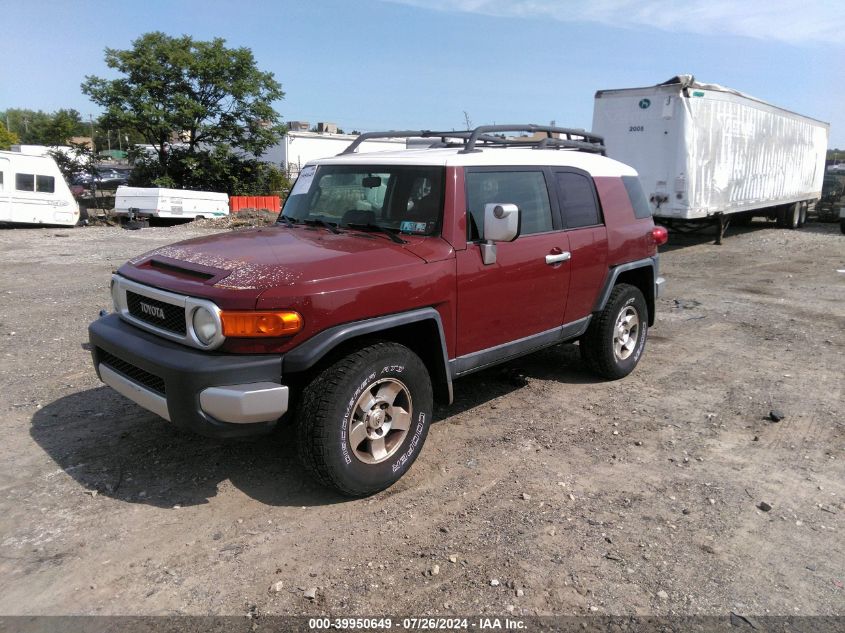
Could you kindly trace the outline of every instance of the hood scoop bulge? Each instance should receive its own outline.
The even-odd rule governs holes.
[[[152,270],[190,281],[196,281],[210,285],[229,275],[231,271],[171,258],[160,255],[156,255],[137,265],[138,268]]]

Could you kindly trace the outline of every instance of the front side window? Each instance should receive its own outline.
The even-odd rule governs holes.
[[[320,220],[341,226],[360,226],[373,225],[396,232],[421,235],[433,235],[439,232],[443,203],[444,168],[424,166],[353,166],[323,165],[303,169],[286,202],[282,213],[286,218],[296,221]]]
[[[468,216],[468,240],[479,240],[483,234],[484,210],[486,204],[493,203],[501,204],[506,203],[515,204],[520,210],[522,235],[545,232],[553,229],[552,215],[546,182],[543,172],[539,171],[471,171],[466,174],[466,185]]]
[[[54,177],[50,176],[46,176],[38,175],[36,178],[36,191],[44,193],[54,193],[55,189],[55,181]]]
[[[35,174],[23,174],[17,173],[16,176],[15,188],[19,191],[27,191],[32,192],[35,188]]]

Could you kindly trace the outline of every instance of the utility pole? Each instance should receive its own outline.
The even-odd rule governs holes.
[[[94,137],[94,131],[93,116],[89,113],[89,121],[91,129],[91,154],[89,166],[90,168],[92,197],[94,202],[95,208],[99,209],[99,205],[97,199],[97,171],[95,162],[96,160],[96,147]]]

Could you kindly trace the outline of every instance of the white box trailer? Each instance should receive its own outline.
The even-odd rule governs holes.
[[[0,151],[0,223],[35,224],[66,226],[74,226],[79,221],[80,213],[78,205],[54,159],[50,156],[30,155],[18,152]]]
[[[726,218],[747,221],[756,214],[778,220],[780,225],[795,228],[803,224],[807,211],[821,195],[829,130],[828,124],[772,105],[734,90],[717,85],[697,82],[692,75],[680,75],[664,83],[649,87],[597,91],[594,103],[593,132],[604,137],[608,156],[632,166],[639,172],[641,183],[652,204],[654,216],[671,225],[674,221],[718,220],[722,227]]]
[[[312,132],[304,132],[288,131],[278,144],[270,148],[260,157],[261,161],[273,164],[286,170],[293,179],[298,176],[301,168],[307,163],[317,159],[334,156],[344,151],[358,136],[357,134],[328,134]],[[405,148],[405,139],[380,138],[364,141],[360,147],[360,152],[392,151]]]
[[[114,212],[118,215],[150,216],[160,218],[183,218],[188,219],[221,217],[229,215],[229,199],[226,193],[160,188],[148,188],[125,186],[119,186],[116,191],[115,206]]]

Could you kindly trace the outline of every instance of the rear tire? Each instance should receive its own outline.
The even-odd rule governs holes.
[[[643,293],[636,287],[625,283],[615,286],[603,311],[593,318],[587,331],[580,341],[579,345],[582,358],[588,367],[594,372],[605,378],[612,380],[619,379],[631,373],[638,363],[644,350],[648,328],[648,309]]]
[[[407,472],[419,454],[426,438],[432,414],[433,403],[432,386],[427,369],[418,356],[405,346],[391,342],[378,342],[354,349],[322,370],[304,389],[297,410],[297,440],[300,459],[307,470],[323,484],[349,496],[366,496],[388,488]]]
[[[803,201],[800,205],[800,210],[799,223],[798,228],[802,228],[806,224],[808,212],[808,203]]]
[[[795,203],[790,205],[786,205],[781,208],[778,213],[777,223],[779,227],[793,230],[798,229],[800,225],[801,209],[801,203]]]

